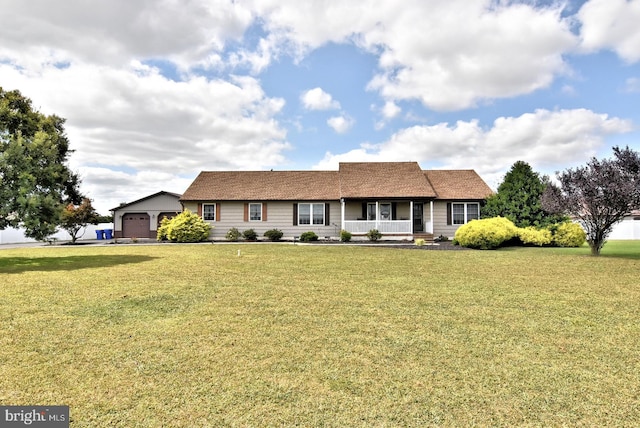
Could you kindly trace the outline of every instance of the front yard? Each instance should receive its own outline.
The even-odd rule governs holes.
[[[263,244],[141,245],[0,250],[0,405],[67,404],[71,409],[72,427],[355,426],[635,426],[640,424],[640,243],[608,244],[599,258],[590,257],[588,249],[515,248],[496,251],[410,251],[384,247]]]

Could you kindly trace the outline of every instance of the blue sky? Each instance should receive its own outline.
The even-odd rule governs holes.
[[[524,160],[543,175],[584,164],[591,156],[610,157],[612,145],[640,147],[640,0],[537,1],[479,0],[334,1],[254,0],[165,0],[152,2],[68,0],[0,0],[4,23],[0,30],[0,86],[7,90],[18,89],[44,113],[65,116],[67,133],[74,151],[69,165],[83,176],[82,188],[100,212],[162,190],[182,193],[201,170],[335,169],[340,161],[418,161],[423,168],[475,169],[494,189],[515,161]]]

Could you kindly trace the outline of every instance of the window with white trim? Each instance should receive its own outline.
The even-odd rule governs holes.
[[[316,225],[324,225],[325,223],[324,215],[325,211],[325,203],[298,203],[298,225],[307,225],[311,224]]]
[[[211,221],[215,221],[215,204],[203,204],[202,207],[202,216],[204,220]]]
[[[260,203],[249,203],[249,221],[262,221],[262,204]]]
[[[465,224],[474,219],[479,219],[479,203],[452,203],[452,223],[455,225],[460,225]]]

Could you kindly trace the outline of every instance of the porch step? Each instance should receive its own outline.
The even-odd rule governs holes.
[[[428,243],[433,243],[434,241],[434,235],[431,233],[414,233],[413,235],[413,239],[423,239]]]

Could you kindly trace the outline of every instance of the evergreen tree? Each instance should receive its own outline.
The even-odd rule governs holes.
[[[541,197],[549,181],[546,176],[541,177],[538,173],[534,172],[528,163],[521,161],[517,161],[506,174],[496,193],[488,198],[482,210],[482,218],[488,218],[500,216],[510,219],[517,227],[526,227],[531,226],[542,227],[559,222],[564,221],[566,217],[548,212],[543,209],[541,203]]]

